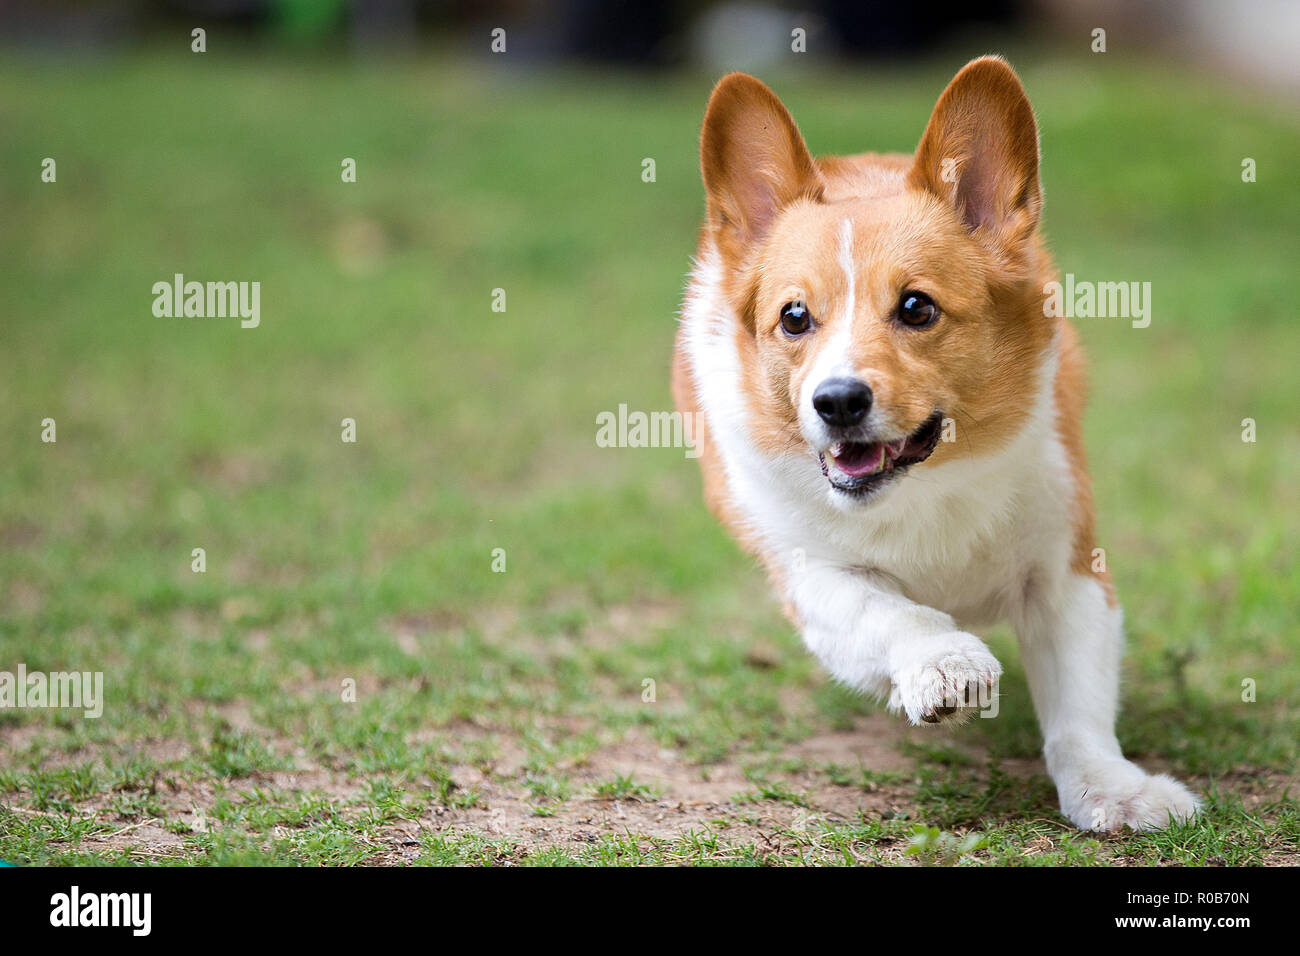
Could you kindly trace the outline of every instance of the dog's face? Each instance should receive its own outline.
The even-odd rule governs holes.
[[[773,93],[752,77],[732,74],[716,88],[705,121],[701,148],[713,240],[725,270],[725,287],[745,325],[740,352],[754,419],[755,440],[774,453],[799,449],[817,455],[836,500],[864,502],[914,468],[958,454],[978,454],[1006,440],[1029,414],[1052,332],[1037,289],[1038,145],[1032,110],[1014,73],[1001,60],[983,59],[962,70],[939,101],[915,157],[812,160],[793,122]]]

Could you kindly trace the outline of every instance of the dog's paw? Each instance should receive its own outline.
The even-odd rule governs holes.
[[[903,712],[913,724],[963,721],[990,703],[1001,672],[1001,665],[984,644],[975,636],[964,632],[954,633],[907,643],[898,653],[892,668],[892,686],[889,701],[890,709]]]
[[[1081,772],[1067,773],[1057,787],[1063,813],[1078,827],[1089,830],[1114,831],[1127,827],[1136,831],[1159,829],[1191,818],[1199,812],[1202,801],[1183,785],[1168,775],[1150,775],[1128,760],[1116,759]]]

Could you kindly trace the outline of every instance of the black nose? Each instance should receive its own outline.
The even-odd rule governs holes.
[[[872,392],[866,384],[854,378],[839,377],[823,381],[815,390],[812,401],[814,408],[822,419],[831,426],[846,427],[856,424],[864,418],[870,409],[872,401]]]

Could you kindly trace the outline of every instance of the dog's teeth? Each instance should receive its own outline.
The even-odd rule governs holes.
[[[844,443],[835,443],[830,447],[829,452],[832,457],[837,458],[841,456],[844,447]]]

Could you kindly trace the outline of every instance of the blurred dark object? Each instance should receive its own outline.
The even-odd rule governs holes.
[[[600,0],[563,0],[555,6],[564,10],[559,19],[567,25],[566,52],[583,60],[630,65],[664,65],[676,58],[671,41],[681,22],[679,4],[668,2],[611,3]]]
[[[860,56],[914,56],[923,45],[976,23],[1007,23],[1019,12],[1018,0],[973,4],[944,0],[921,7],[900,2],[825,0],[791,4],[662,0],[620,3],[595,0],[207,0],[45,0],[27,3],[0,3],[0,36],[9,43],[51,47],[114,46],[151,36],[202,27],[236,35],[260,35],[301,44],[349,39],[364,48],[409,45],[423,35],[459,33],[472,48],[496,26],[508,29],[509,52],[527,60],[563,59],[636,66],[665,66],[685,60],[692,49],[714,48],[720,31],[741,44],[765,29],[763,39],[789,48],[789,25],[815,24],[819,32],[818,52]],[[713,34],[700,43],[700,31]]]
[[[1024,15],[1023,4],[1017,0],[993,0],[981,3],[960,2],[956,0],[930,0],[923,4],[891,2],[887,0],[825,0],[812,6],[822,14],[837,37],[843,54],[855,58],[912,58],[929,54],[928,45],[947,40],[979,27],[1006,26],[1018,23]]]

